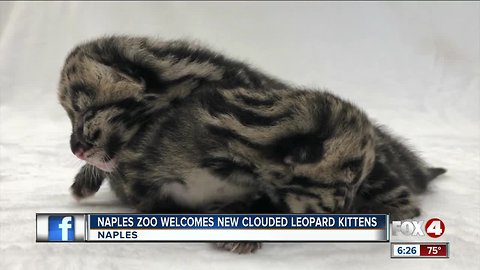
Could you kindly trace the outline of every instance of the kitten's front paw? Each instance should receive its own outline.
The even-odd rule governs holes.
[[[79,182],[74,182],[70,188],[73,196],[76,200],[80,200],[86,198],[95,194],[98,190],[93,190],[90,188]]]
[[[71,187],[71,191],[74,198],[78,200],[91,196],[96,193],[99,189],[106,175],[101,171],[90,165],[86,164],[80,170],[75,177],[74,182]]]
[[[246,254],[253,253],[257,250],[261,248],[262,244],[261,242],[218,242],[220,243],[216,243],[217,248],[222,249],[229,251],[233,253],[242,254]]]

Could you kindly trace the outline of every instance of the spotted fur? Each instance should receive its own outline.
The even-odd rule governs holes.
[[[62,72],[58,97],[72,122],[71,149],[75,153],[84,148],[88,164],[76,176],[72,191],[79,198],[95,193],[106,176],[119,197],[133,204],[142,212],[171,213],[185,212],[264,213],[345,213],[357,212],[390,213],[393,219],[413,217],[420,214],[412,194],[424,191],[428,182],[445,170],[430,168],[406,146],[378,126],[374,125],[363,112],[353,105],[327,92],[299,89],[197,44],[184,41],[162,41],[145,38],[114,36],[99,39],[79,45],[68,56]],[[240,242],[241,248],[233,243],[219,245],[231,250],[253,251],[258,245]]]

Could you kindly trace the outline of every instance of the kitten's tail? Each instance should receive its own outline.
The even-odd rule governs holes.
[[[441,175],[447,172],[447,170],[443,168],[437,167],[438,168],[433,167],[429,167],[428,170],[429,174],[428,181],[432,181],[433,180],[440,175]]]

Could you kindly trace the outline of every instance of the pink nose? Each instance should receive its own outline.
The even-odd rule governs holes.
[[[85,151],[81,148],[80,148],[75,152],[75,156],[80,159],[83,160],[85,160]]]

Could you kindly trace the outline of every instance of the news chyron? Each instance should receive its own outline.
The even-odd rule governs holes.
[[[185,215],[149,214],[151,215],[133,214],[37,214],[37,242],[64,242],[75,241],[98,242],[183,242],[234,241],[309,242],[387,242],[389,238],[389,215],[348,215],[302,214],[260,215],[246,214],[229,215],[225,214],[197,214]]]
[[[449,258],[449,242],[442,242],[442,238],[447,230],[444,222],[439,218],[432,218],[421,220],[390,221],[389,215],[375,214],[277,214],[262,214],[258,215],[250,214],[180,214],[176,215],[166,214],[37,214],[37,242],[207,242],[230,241],[291,242],[377,242],[390,243],[390,252],[391,258]]]

